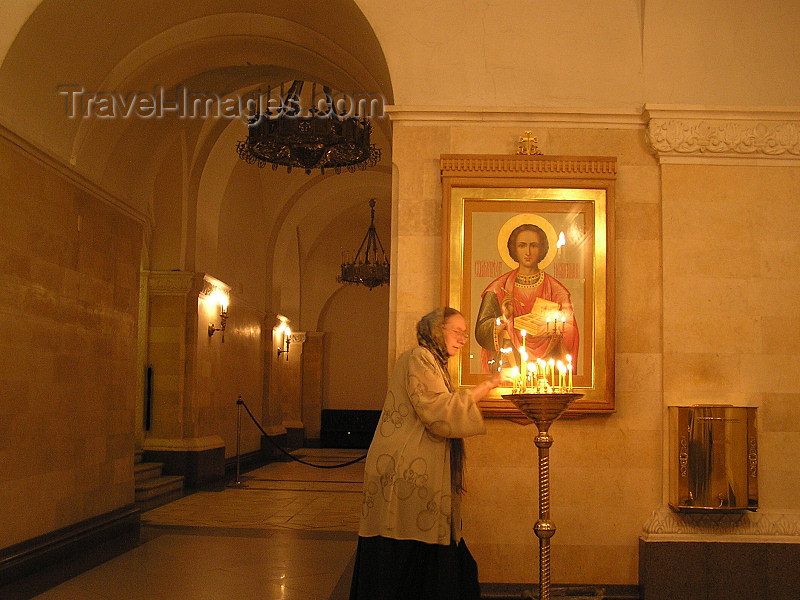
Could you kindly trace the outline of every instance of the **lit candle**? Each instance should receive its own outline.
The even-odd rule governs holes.
[[[566,370],[565,366],[563,362],[559,360],[557,364],[558,369],[559,373],[558,386],[562,391],[566,386],[565,376]]]
[[[520,372],[518,367],[514,366],[511,371],[512,382],[514,388],[518,388],[519,386],[519,380]]]
[[[551,380],[550,385],[554,387],[555,385],[555,360],[551,358],[548,362],[549,367],[550,371],[550,378]]]
[[[546,332],[549,333],[550,317],[546,318]]]
[[[572,375],[573,370],[572,361],[572,357],[569,353],[566,356],[567,363],[568,377],[568,390],[571,392],[573,388]]]
[[[565,331],[565,317],[562,317],[561,320],[562,327],[561,328],[561,332],[564,333]]]

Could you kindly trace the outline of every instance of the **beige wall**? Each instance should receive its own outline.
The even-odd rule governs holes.
[[[132,459],[134,448],[134,407],[138,392],[136,360],[140,254],[143,234],[143,221],[125,214],[104,200],[103,193],[59,171],[46,157],[21,150],[12,137],[0,136],[0,340],[0,507],[0,548],[133,503],[134,489]]]
[[[148,363],[153,369],[153,391],[151,426],[144,443],[144,449],[198,450],[225,446],[226,458],[236,454],[237,400],[240,396],[258,419],[261,412],[263,396],[265,342],[263,338],[264,314],[233,293],[229,293],[230,301],[224,336],[220,330],[209,336],[209,324],[220,327],[219,307],[204,287],[205,274],[181,272],[151,272],[149,276],[149,326]],[[260,449],[260,433],[243,410],[240,450],[243,454]]]
[[[225,454],[228,458],[236,455],[237,429],[237,400],[239,395],[258,419],[262,403],[263,363],[262,329],[264,313],[249,306],[236,296],[232,295],[226,327],[224,343],[220,331],[209,337],[207,332],[208,324],[213,321],[219,327],[218,310],[209,310],[205,297],[199,299],[197,358],[197,380],[195,412],[197,421],[195,437],[219,435],[225,444]],[[240,450],[243,454],[259,450],[261,433],[242,408]]]
[[[387,10],[384,0],[356,0],[374,29],[389,64],[396,106],[481,107],[500,110],[510,107],[571,107],[640,108],[644,102],[735,106],[799,104],[795,75],[800,69],[795,32],[800,26],[800,11],[797,4],[783,0],[765,0],[756,4],[745,0],[701,0],[679,4],[665,0],[582,0],[566,3],[555,0],[520,2],[513,0],[444,0],[434,3],[406,2]],[[458,26],[442,27],[456,21]]]
[[[664,404],[675,405],[714,402],[759,407],[759,489],[762,508],[772,511],[797,511],[800,507],[800,395],[797,390],[796,366],[800,348],[800,319],[797,314],[800,285],[796,261],[800,251],[797,233],[800,229],[800,168],[794,167],[713,166],[673,165],[663,167],[664,238],[670,241],[664,245]]]
[[[382,410],[388,382],[386,364],[387,344],[385,335],[376,335],[375,331],[385,331],[388,327],[388,305],[389,291],[386,285],[369,290],[362,286],[348,286],[343,288],[331,298],[321,319],[320,329],[325,332],[322,372],[323,376],[322,409],[343,409]]]

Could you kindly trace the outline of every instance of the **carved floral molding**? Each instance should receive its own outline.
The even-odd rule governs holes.
[[[184,295],[188,294],[202,296],[210,296],[217,288],[228,294],[230,293],[230,286],[206,274],[184,271],[150,271],[148,278],[148,290],[151,295]]]
[[[770,541],[791,539],[800,542],[800,514],[763,511],[728,514],[691,514],[677,513],[666,507],[655,511],[644,526],[642,538],[650,541],[675,540],[687,538],[717,541],[722,537],[744,541]]]
[[[148,283],[149,293],[152,295],[180,295],[192,293],[196,294],[200,292],[204,283],[202,278],[202,274],[197,274],[192,272],[178,271],[151,271],[149,274]]]
[[[297,343],[304,344],[307,338],[306,332],[295,332],[293,331],[290,337],[290,342],[293,343]]]
[[[203,274],[202,288],[200,292],[200,296],[211,296],[217,289],[228,295],[230,294],[230,286],[207,274]]]
[[[558,177],[609,178],[613,179],[616,174],[616,159],[611,157],[571,157],[549,156],[491,155],[442,155],[440,161],[441,173],[443,177],[447,176],[482,175],[496,177],[511,177],[541,175]]]
[[[677,158],[691,159],[712,158],[776,160],[781,161],[800,161],[800,110],[750,111],[689,110],[652,108],[646,110],[649,120],[647,127],[647,141],[652,151],[664,162],[692,162],[673,160]]]

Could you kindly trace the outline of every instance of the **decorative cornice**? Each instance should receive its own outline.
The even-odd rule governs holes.
[[[290,337],[290,343],[298,343],[303,344],[306,340],[307,337],[306,332],[295,332],[293,331]]]
[[[199,294],[203,288],[204,282],[203,275],[192,272],[180,271],[150,271],[148,278],[148,291],[150,295],[180,295],[192,293]]]
[[[762,510],[755,512],[733,513],[701,513],[695,514],[677,513],[666,507],[662,507],[654,512],[643,528],[642,538],[646,541],[701,541],[770,542],[774,543],[783,542],[800,543],[800,514],[774,512]]]
[[[723,109],[705,110],[694,107],[680,107],[646,106],[645,113],[648,118],[647,132],[647,143],[662,163],[728,163],[733,162],[761,164],[800,164],[800,109],[781,108],[773,109]]]
[[[231,290],[230,286],[215,278],[207,274],[203,274],[203,285],[199,295],[204,296],[210,296],[215,290],[219,290],[223,292],[227,295],[229,295]]]
[[[0,139],[4,140],[17,150],[42,165],[50,169],[80,189],[88,193],[114,209],[118,212],[141,224],[148,233],[153,230],[153,222],[151,216],[138,210],[92,181],[59,158],[17,134],[6,125],[0,121]]]
[[[578,176],[585,178],[594,178],[613,179],[616,174],[616,159],[612,157],[576,157],[509,155],[442,155],[440,161],[441,173],[443,177],[450,176],[485,174],[495,177],[500,176],[514,177],[527,175]]]
[[[640,108],[582,108],[540,107],[414,106],[387,105],[383,107],[393,123],[400,124],[450,126],[465,123],[498,126],[524,126],[586,128],[642,129],[646,123]]]

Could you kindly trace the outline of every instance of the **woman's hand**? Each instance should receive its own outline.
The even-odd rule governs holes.
[[[487,382],[490,387],[489,389],[493,389],[500,386],[507,381],[503,376],[502,372],[498,371],[493,374],[487,381]]]
[[[495,372],[488,378],[474,387],[473,390],[473,398],[476,402],[481,400],[486,397],[491,390],[500,386],[509,387],[512,382],[505,378],[501,372]]]

